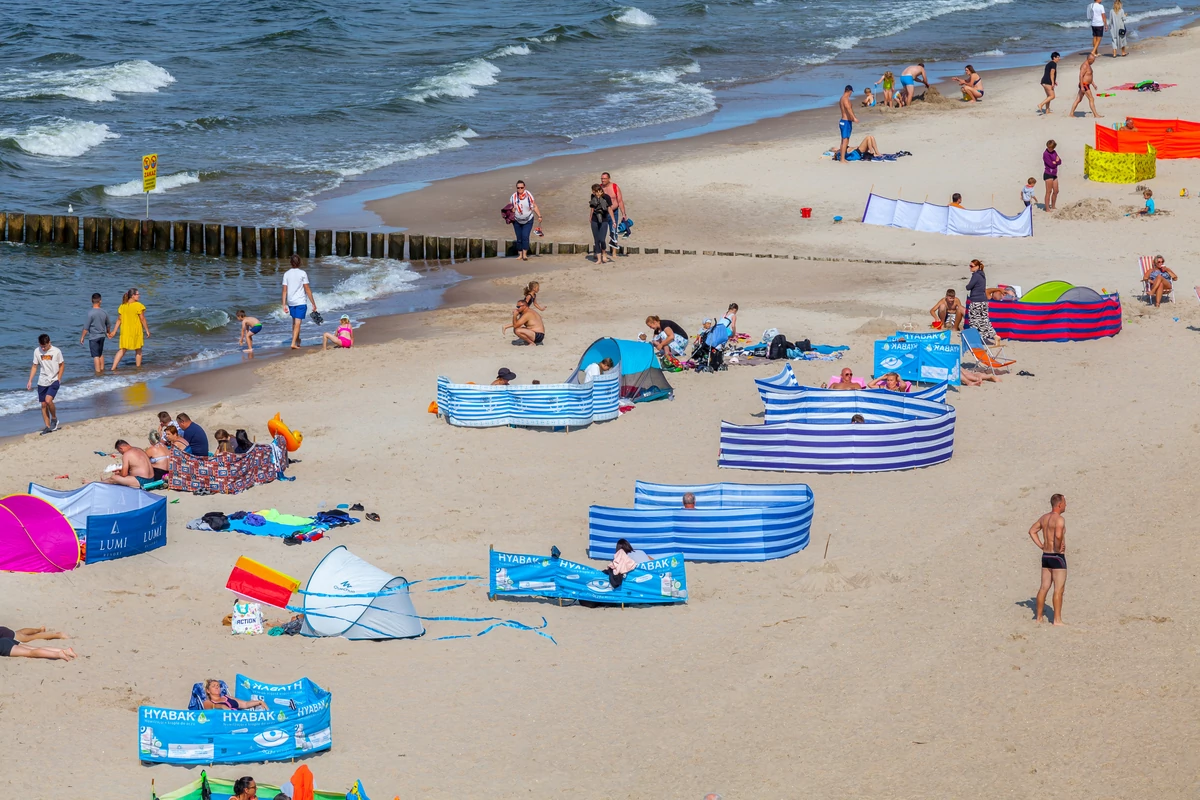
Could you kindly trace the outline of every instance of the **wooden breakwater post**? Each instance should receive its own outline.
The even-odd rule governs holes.
[[[278,228],[276,232],[276,256],[281,259],[290,259],[291,255],[295,252],[295,230],[291,228]]]
[[[139,223],[140,232],[139,235],[139,245],[141,250],[145,251],[149,251],[153,249],[153,224],[151,220],[147,219],[142,219]]]
[[[370,234],[370,257],[374,259],[383,259],[385,256],[385,235],[382,232]]]
[[[310,232],[306,229],[295,229],[295,247],[293,252],[298,255],[303,259],[308,259],[310,255]]]
[[[452,253],[451,237],[438,237],[437,242],[437,259],[440,261],[450,261]]]
[[[173,233],[173,240],[172,244],[174,252],[187,252],[188,246],[188,223],[185,221],[175,221],[172,223]]]
[[[398,233],[394,232],[387,235],[387,252],[388,258],[396,260],[404,260],[405,256],[405,237],[403,233]]]
[[[154,221],[153,244],[155,250],[161,252],[166,252],[170,250],[171,242],[171,233],[172,223],[169,221]]]
[[[83,250],[87,252],[92,252],[96,250],[96,235],[97,221],[95,217],[85,217],[83,220]]]
[[[328,256],[332,254],[333,230],[317,230],[315,234],[315,256],[318,258]]]
[[[351,233],[351,249],[350,254],[355,257],[367,257],[368,238],[366,233],[361,231],[355,231]]]
[[[221,225],[214,223],[206,223],[204,226],[204,250],[206,255],[213,256],[220,256],[222,253],[222,246]]]
[[[409,260],[425,260],[426,256],[425,249],[425,236],[421,234],[408,234],[408,256]]]
[[[6,226],[7,231],[6,240],[12,242],[24,242],[24,215],[19,213],[10,213],[7,215]]]
[[[204,248],[204,228],[202,223],[190,221],[187,223],[188,231],[188,252],[197,255],[203,254]]]
[[[235,225],[222,225],[223,249],[225,257],[237,257],[239,253],[238,241],[239,237],[239,228]]]
[[[0,211],[0,241],[7,241],[7,212]]]
[[[479,238],[468,238],[467,243],[467,254],[469,259],[483,259],[483,239]]]
[[[466,261],[468,257],[468,244],[467,239],[455,237],[452,241],[452,253],[453,259],[457,262],[462,261]]]
[[[112,218],[102,217],[97,219],[96,249],[98,252],[105,253],[112,251],[112,242],[113,222]]]
[[[135,251],[140,249],[140,221],[135,219],[125,219],[125,250],[130,251]]]
[[[259,230],[260,255],[264,259],[272,259],[276,258],[276,229],[272,228],[263,228]]]
[[[50,241],[60,246],[66,244],[65,224],[66,216],[58,215],[52,216],[51,233],[51,237]]]
[[[493,258],[498,257],[499,247],[499,240],[491,239],[486,239],[483,244],[483,258]]]
[[[350,231],[336,231],[334,240],[335,248],[335,254],[341,257],[348,256],[350,252]]]
[[[257,229],[250,226],[240,226],[241,248],[241,256],[245,259],[256,259],[258,254],[257,247]]]
[[[122,218],[111,218],[112,242],[111,248],[112,252],[123,252],[126,248],[125,244],[126,240],[125,235],[125,220]]]

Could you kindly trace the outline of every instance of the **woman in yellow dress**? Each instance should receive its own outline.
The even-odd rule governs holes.
[[[139,291],[135,288],[127,291],[123,296],[122,303],[117,310],[118,320],[108,338],[119,335],[119,348],[114,357],[111,369],[114,373],[125,352],[129,350],[135,351],[135,365],[140,368],[142,364],[143,330],[145,337],[149,337],[150,333],[145,317],[145,307],[139,300]]]

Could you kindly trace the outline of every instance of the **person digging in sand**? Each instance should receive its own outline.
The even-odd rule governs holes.
[[[545,338],[545,331],[543,319],[538,312],[534,310],[522,299],[516,305],[517,317],[513,324],[502,326],[502,334],[511,328],[523,345],[542,345]]]

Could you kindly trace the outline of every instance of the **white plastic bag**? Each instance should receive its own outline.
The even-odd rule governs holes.
[[[233,634],[262,634],[264,630],[261,608],[258,603],[246,602],[235,602],[233,609],[231,626]]]

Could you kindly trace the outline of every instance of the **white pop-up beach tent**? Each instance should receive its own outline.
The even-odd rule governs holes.
[[[349,552],[345,546],[338,546],[329,552],[315,568],[305,589],[301,591],[304,615],[301,634],[314,637],[340,636],[350,639],[394,639],[419,637],[426,631],[412,604],[406,579],[390,575]]]

